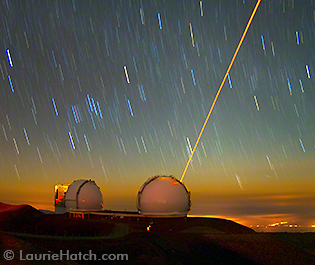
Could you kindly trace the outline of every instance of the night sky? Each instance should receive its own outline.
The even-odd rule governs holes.
[[[17,204],[28,203],[39,208],[53,209],[53,190],[56,183],[68,183],[81,178],[93,179],[100,186],[104,199],[104,208],[113,210],[136,209],[136,194],[143,182],[153,175],[173,175],[180,179],[194,144],[256,2],[247,0],[221,1],[106,1],[81,1],[77,0],[55,1],[17,1],[1,0],[0,5],[1,28],[0,34],[0,201]],[[263,1],[260,5],[218,100],[184,179],[185,184],[192,194],[192,214],[218,215],[239,220],[245,223],[254,218],[269,222],[288,219],[307,224],[315,223],[315,52],[315,1]]]

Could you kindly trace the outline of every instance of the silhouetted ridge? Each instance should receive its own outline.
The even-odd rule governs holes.
[[[195,227],[201,227],[199,226],[209,227],[213,229],[215,229],[226,234],[255,234],[256,232],[250,228],[247,227],[230,220],[218,218],[213,218],[193,217],[189,217],[188,220],[188,224],[190,224]]]
[[[0,230],[11,231],[27,224],[29,225],[32,224],[33,220],[38,217],[43,215],[45,215],[33,207],[29,205],[13,205],[5,204],[1,203],[0,207]]]

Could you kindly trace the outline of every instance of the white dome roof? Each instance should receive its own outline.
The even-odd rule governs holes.
[[[77,180],[72,183],[68,188],[65,198],[65,204],[67,211],[70,210],[93,211],[98,211],[102,209],[103,205],[103,201],[102,194],[99,188],[94,181],[90,180],[80,179],[82,180]]]
[[[137,202],[137,207],[140,214],[147,215],[167,216],[178,215],[186,215],[190,211],[191,203],[190,197],[190,193],[187,189],[184,184],[172,176],[155,176],[148,179],[141,187],[138,193]]]

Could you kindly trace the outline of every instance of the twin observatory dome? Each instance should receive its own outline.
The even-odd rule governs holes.
[[[138,211],[141,215],[154,216],[181,216],[186,215],[190,211],[191,205],[190,193],[183,183],[182,184],[179,180],[172,176],[155,176],[150,178],[141,186],[137,196],[137,207]],[[69,185],[55,185],[55,213],[62,213],[72,211],[101,211],[103,208],[103,200],[101,190],[94,181],[81,179],[75,181]]]
[[[138,193],[137,200],[137,207],[140,214],[147,215],[186,215],[189,211],[191,206],[190,193],[187,189],[184,184],[172,176],[155,176],[148,179],[141,187]]]
[[[77,210],[86,211],[98,211],[102,210],[103,206],[103,201],[102,194],[99,187],[96,185],[95,181],[82,179],[74,181],[72,184],[60,185],[60,184],[55,186],[55,213],[63,213],[67,211],[73,211]]]

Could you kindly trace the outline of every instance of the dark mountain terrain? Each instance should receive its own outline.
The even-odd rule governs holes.
[[[102,254],[128,254],[128,260],[111,261],[110,264],[315,264],[315,253],[309,250],[314,250],[315,235],[309,232],[307,236],[303,234],[293,234],[289,236],[279,233],[269,234],[257,233],[251,229],[229,220],[214,218],[182,217],[178,218],[158,218],[118,216],[109,216],[95,219],[91,218],[87,219],[71,218],[67,215],[45,214],[28,205],[11,205],[0,203],[0,264],[21,264],[20,253],[22,249],[24,257],[28,253],[60,253],[60,251],[78,254],[94,253],[97,258],[101,258]],[[67,261],[64,257],[63,261],[44,261],[49,264],[90,264],[95,262],[91,261],[77,260]],[[8,261],[4,260],[2,253],[8,249],[13,250],[15,254],[15,259]],[[23,260],[23,264],[36,264],[36,262]],[[37,261],[39,265],[43,261]]]

